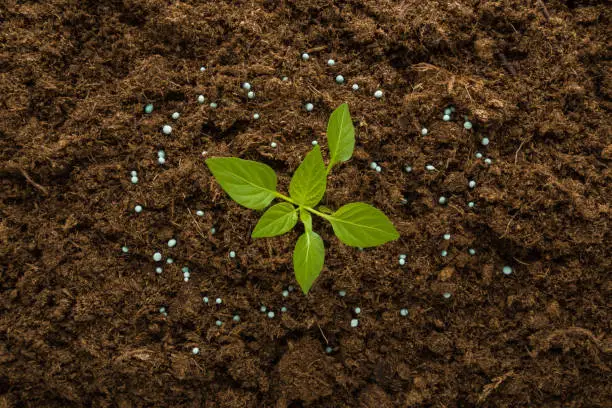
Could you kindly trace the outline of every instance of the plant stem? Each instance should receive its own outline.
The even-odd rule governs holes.
[[[299,204],[297,203],[292,199],[291,198],[284,195],[280,193],[276,192],[275,193],[276,197],[277,197],[286,201],[292,204],[299,206]]]
[[[329,220],[331,217],[310,207],[306,206],[301,206],[301,207],[310,212],[323,218],[327,220]],[[280,193],[276,192],[275,193],[276,197],[277,197],[288,202],[297,206],[300,206],[300,204],[296,202],[292,199]]]
[[[330,220],[331,217],[328,215],[318,211],[312,208],[308,207],[304,207],[307,211],[311,212],[327,220]]]

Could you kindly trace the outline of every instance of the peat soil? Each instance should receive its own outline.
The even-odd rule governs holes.
[[[327,0],[279,1],[62,0],[36,1],[3,0],[0,13],[0,408],[48,407],[609,407],[612,394],[610,316],[610,243],[612,63],[609,4],[592,0],[331,1]],[[324,204],[333,209],[352,201],[369,202],[388,214],[402,235],[398,241],[363,251],[340,244],[329,226],[317,220],[314,226],[326,241],[326,267],[307,298],[296,290],[284,298],[281,291],[295,284],[290,256],[300,228],[278,239],[251,240],[249,235],[260,214],[234,204],[210,176],[202,156],[233,156],[266,162],[277,171],[282,191],[314,139],[325,145],[326,120],[333,108],[348,101],[357,132],[355,158],[333,170]],[[152,254],[158,250],[176,261],[156,275]],[[257,97],[249,100],[239,85],[249,80]],[[357,329],[349,326],[356,306],[362,308]],[[440,118],[449,104],[457,109],[447,123]],[[202,296],[224,299],[221,305],[203,303]],[[156,163],[159,149],[166,150],[166,165]],[[262,304],[277,314],[272,320],[259,310]],[[191,281],[183,282],[182,266],[191,268]],[[169,137],[159,130],[165,123],[175,128]],[[137,170],[140,183],[130,184],[130,171]],[[347,78],[344,86],[334,83],[337,73]],[[382,167],[380,174],[368,168],[372,160]],[[147,102],[156,106],[152,114],[142,113]],[[504,264],[514,268],[510,276],[500,273]],[[165,242],[174,236],[179,245],[169,249]],[[474,129],[464,130],[464,116],[471,120]],[[307,101],[316,106],[310,114],[302,108]],[[407,254],[405,267],[398,264],[398,254]],[[385,92],[379,101],[372,96],[378,88]],[[198,94],[206,95],[206,104],[195,102]],[[448,197],[448,205],[438,205],[440,195]],[[310,61],[299,58],[307,50]]]

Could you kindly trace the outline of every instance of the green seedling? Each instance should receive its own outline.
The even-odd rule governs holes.
[[[293,254],[293,263],[296,279],[306,295],[323,268],[325,254],[323,241],[320,235],[313,231],[312,213],[330,222],[336,236],[346,245],[363,248],[377,246],[399,238],[399,234],[389,219],[381,211],[370,205],[361,202],[347,204],[334,211],[322,206],[315,209],[326,192],[327,177],[333,166],[351,159],[355,143],[355,133],[347,104],[342,104],[332,114],[328,122],[327,133],[330,160],[327,167],[324,162],[319,145],[314,146],[294,173],[289,186],[289,197],[277,192],[277,178],[273,169],[262,163],[230,157],[219,157],[206,160],[207,165],[215,178],[232,199],[242,206],[256,210],[263,210],[277,198],[285,201],[274,205],[265,211],[252,232],[252,238],[271,237],[281,235],[293,229],[299,218],[304,226],[304,233],[298,238]]]

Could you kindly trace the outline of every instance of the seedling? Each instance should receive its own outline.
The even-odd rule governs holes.
[[[399,234],[389,219],[381,211],[370,205],[358,202],[345,205],[334,212],[322,206],[315,209],[325,194],[327,178],[333,166],[349,160],[352,156],[355,143],[354,129],[347,104],[343,104],[332,113],[328,123],[327,130],[330,158],[328,165],[324,163],[320,146],[316,144],[294,173],[289,186],[289,197],[276,191],[277,178],[273,169],[262,163],[230,157],[226,158],[209,158],[206,163],[215,178],[232,199],[241,205],[251,209],[263,210],[275,199],[280,199],[286,202],[276,204],[266,210],[252,232],[252,238],[271,237],[281,235],[291,230],[300,219],[304,226],[304,233],[298,238],[293,254],[294,273],[303,291],[306,295],[323,268],[325,254],[323,241],[320,235],[313,231],[312,214],[316,215],[331,223],[335,235],[346,245],[363,248],[377,246],[399,238]]]

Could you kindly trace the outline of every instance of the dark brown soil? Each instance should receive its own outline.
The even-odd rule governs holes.
[[[610,407],[612,393],[610,317],[610,243],[612,63],[609,5],[598,0],[366,1],[294,0],[214,1],[124,0],[2,1],[0,13],[0,408],[37,407]],[[282,190],[314,139],[323,142],[329,112],[346,100],[355,120],[358,140],[354,159],[333,171],[325,204],[333,209],[352,200],[370,202],[389,215],[402,235],[399,241],[361,252],[340,244],[327,224],[316,223],[327,249],[326,267],[307,298],[296,290],[285,299],[280,292],[294,284],[290,255],[300,228],[284,237],[254,241],[249,238],[259,214],[233,203],[211,177],[201,156],[231,155],[266,162],[278,172]],[[176,260],[157,276],[151,255],[159,249]],[[258,97],[248,101],[239,84],[251,81]],[[442,110],[452,104],[457,110],[450,122],[441,121]],[[360,327],[351,328],[352,308],[361,306]],[[203,295],[223,298],[222,306],[203,304]],[[277,312],[272,320],[258,310],[262,304]],[[168,163],[159,167],[156,153],[163,147]],[[183,283],[181,266],[191,268],[191,281]],[[472,131],[462,129],[464,114],[475,124]],[[159,132],[167,122],[175,127],[171,137]],[[138,170],[140,184],[130,184],[130,170]],[[371,160],[384,167],[381,174],[367,168]],[[142,114],[145,103],[156,105],[152,115]],[[342,87],[333,81],[339,72],[348,80]],[[397,265],[400,253],[408,254],[405,268]],[[371,96],[378,87],[386,92],[380,101]],[[171,250],[165,244],[172,236],[180,243]],[[312,114],[302,108],[308,100],[316,105]],[[509,277],[500,272],[505,264],[515,269]],[[440,194],[450,198],[447,206],[437,205]],[[207,104],[196,104],[197,94],[207,95]],[[480,146],[482,136],[492,140],[487,148]],[[300,60],[303,51],[310,51],[311,61]],[[182,114],[177,122],[168,117],[176,110]],[[138,216],[132,210],[137,203],[145,208]],[[432,163],[438,171],[423,170]]]

